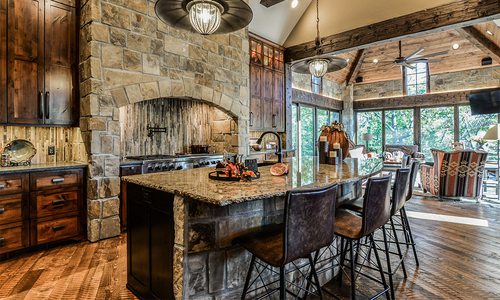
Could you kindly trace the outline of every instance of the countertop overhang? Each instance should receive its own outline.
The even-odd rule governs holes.
[[[365,160],[347,159],[338,165],[329,165],[319,164],[317,157],[304,157],[300,159],[294,158],[288,160],[289,174],[284,176],[274,176],[270,174],[270,166],[259,168],[261,178],[248,182],[230,182],[213,180],[208,178],[208,174],[213,171],[213,168],[204,168],[137,175],[123,177],[123,181],[169,193],[220,206],[273,197],[284,196],[287,191],[299,188],[305,188],[320,187],[336,183],[342,184],[360,180],[378,173],[382,170],[383,164],[382,159],[369,159]]]
[[[38,171],[55,170],[71,169],[74,168],[86,167],[89,165],[84,162],[58,162],[54,163],[47,163],[35,164],[24,166],[18,166],[0,167],[0,175],[13,173],[28,172]]]

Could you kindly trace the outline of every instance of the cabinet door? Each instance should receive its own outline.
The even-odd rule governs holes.
[[[76,45],[76,15],[75,8],[52,1],[48,0],[46,3],[45,16],[45,83],[44,112],[45,124],[70,125],[74,124],[76,120],[77,110],[78,106],[76,100],[76,67],[77,60]]]
[[[33,0],[8,0],[8,29],[9,27],[8,45],[8,122],[15,124],[39,124],[43,122],[41,102],[44,91],[43,48],[43,24],[44,14],[43,1]]]
[[[284,73],[276,72],[274,76],[274,82],[273,105],[273,117],[272,124],[273,130],[278,131],[283,131],[284,129]]]
[[[261,98],[261,87],[262,79],[261,81],[262,71],[262,67],[250,64],[250,110],[249,123],[250,129],[254,130],[258,130],[262,128],[262,121]]]
[[[262,119],[263,129],[268,130],[272,129],[273,119],[272,114],[273,116],[273,112],[272,105],[273,101],[274,71],[264,68],[263,71],[261,90],[262,96],[261,100],[262,100],[261,104],[262,108]]]
[[[7,123],[7,0],[0,0],[0,123]]]

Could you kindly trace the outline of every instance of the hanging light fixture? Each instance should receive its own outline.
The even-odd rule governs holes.
[[[309,73],[316,77],[323,77],[327,73],[340,70],[347,66],[347,62],[345,59],[328,54],[321,54],[321,41],[319,29],[319,0],[317,0],[316,2],[317,10],[317,14],[316,23],[317,35],[315,40],[316,52],[316,56],[310,59],[298,61],[292,65],[292,71],[299,73],[305,74]]]
[[[158,17],[172,27],[180,28],[196,32],[204,35],[229,33],[246,27],[252,19],[253,15],[251,8],[242,0],[157,0],[155,8]]]

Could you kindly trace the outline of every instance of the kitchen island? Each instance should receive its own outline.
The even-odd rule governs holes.
[[[333,183],[339,183],[339,200],[359,197],[361,193],[361,180],[382,171],[383,163],[378,159],[362,160],[348,159],[339,165],[320,165],[315,157],[305,157],[300,159],[294,158],[289,160],[289,175],[277,177],[270,175],[270,167],[260,167],[261,178],[250,182],[229,182],[210,180],[207,175],[213,168],[204,168],[124,177],[129,200],[128,221],[128,288],[141,298],[178,299],[236,299],[240,297],[251,255],[243,249],[230,243],[234,238],[257,229],[263,225],[282,222],[285,191],[297,188],[321,187]],[[324,272],[319,279],[324,283],[333,277],[332,272]]]

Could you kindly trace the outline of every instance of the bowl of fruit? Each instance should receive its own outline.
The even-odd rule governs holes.
[[[246,168],[244,164],[240,163],[235,163],[228,161],[224,162],[219,162],[216,166],[216,170],[209,173],[209,178],[214,180],[229,181],[242,181],[247,182],[256,179],[260,178],[260,172],[255,172]]]

